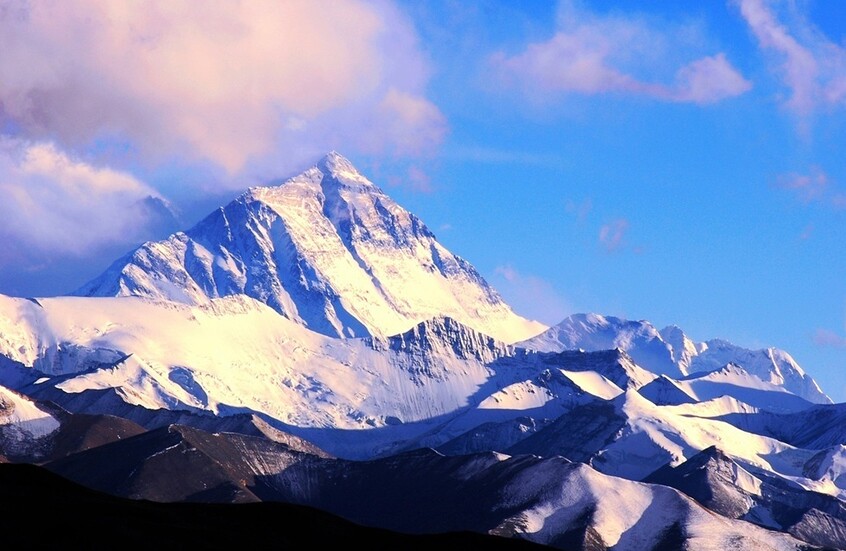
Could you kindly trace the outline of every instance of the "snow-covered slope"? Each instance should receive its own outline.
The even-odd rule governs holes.
[[[745,469],[720,450],[713,447],[701,452],[686,462],[676,467],[666,466],[647,477],[644,481],[673,487],[685,493],[713,511],[730,518],[739,518],[774,530],[785,531],[813,544],[839,549],[846,540],[846,504],[831,496],[807,491],[783,482],[759,471],[754,474]]]
[[[259,301],[238,294],[195,306],[135,297],[26,299],[0,298],[0,320],[14,320],[16,332],[28,335],[21,346],[5,345],[7,358],[32,372],[24,391],[62,402],[67,395],[81,411],[103,399],[97,392],[110,391],[118,400],[151,409],[184,409],[218,414],[259,413],[280,428],[311,441],[331,454],[353,458],[371,457],[415,445],[439,446],[482,430],[491,440],[470,445],[453,442],[454,449],[466,451],[526,441],[520,451],[594,462],[603,471],[638,479],[669,461],[677,464],[710,445],[718,445],[750,463],[799,478],[803,476],[777,455],[791,446],[741,430],[718,418],[744,410],[742,403],[760,395],[806,404],[802,399],[733,367],[673,383],[699,401],[721,393],[735,394],[734,402],[659,406],[640,396],[659,378],[639,366],[623,351],[534,353],[511,347],[448,318],[432,318],[397,336],[386,338],[334,339],[314,332],[283,317]]]
[[[528,469],[510,481],[503,494],[516,503],[537,500],[534,505],[504,522],[503,526],[539,543],[586,549],[644,550],[689,549],[722,551],[728,549],[800,549],[804,546],[789,536],[737,521],[731,521],[704,509],[694,501],[668,487],[640,483],[603,475],[585,465],[575,464],[571,470],[550,475],[555,462],[545,462]],[[572,540],[563,540],[562,533],[569,532]]]
[[[508,385],[528,375],[518,370],[505,371],[493,382],[498,358],[514,353],[512,348],[448,318],[434,318],[392,338],[335,339],[316,333],[284,317],[262,303],[240,294],[193,306],[138,297],[98,298],[55,298],[33,301],[0,296],[0,328],[13,321],[15,330],[28,335],[19,346],[5,345],[6,358],[20,367],[3,369],[3,377],[31,375],[20,387],[45,398],[63,401],[53,388],[75,397],[74,406],[85,411],[88,405],[84,397],[90,395],[92,406],[103,398],[96,391],[112,391],[119,401],[147,408],[201,410],[223,415],[254,412],[263,414],[283,429],[287,427],[331,452],[356,457],[369,456],[397,441],[403,442],[480,401],[499,384]]]
[[[727,397],[701,403],[672,406],[659,406],[649,401],[633,389],[609,401],[595,401],[575,407],[505,451],[515,454],[532,454],[548,457],[558,455],[588,463],[601,472],[638,481],[664,465],[676,466],[691,458],[704,449],[715,446],[725,450],[736,461],[749,470],[768,473],[786,484],[840,498],[846,497],[846,480],[840,477],[837,449],[830,452],[832,458],[813,462],[819,452],[794,447],[771,436],[749,433],[720,419],[722,413],[743,409],[754,411],[751,407]],[[832,467],[816,468],[817,463]]]
[[[214,212],[190,230],[174,234],[164,241],[147,243],[114,263],[106,272],[74,293],[85,296],[139,296],[195,304],[205,304],[211,298],[245,293],[311,330],[332,336],[394,335],[426,319],[444,315],[508,343],[538,334],[546,326],[517,316],[469,263],[445,249],[420,219],[403,209],[340,155],[332,152],[313,167],[275,187],[254,187],[237,199]]]
[[[846,403],[830,405],[820,405],[797,412],[780,414],[768,411],[743,411],[727,412],[720,418],[747,431],[757,434],[771,435],[794,446],[812,449],[824,449],[846,443]]]
[[[814,405],[805,399],[790,392],[783,386],[763,380],[747,371],[733,362],[713,371],[696,373],[675,383],[688,394],[695,397],[699,401],[705,401],[724,396],[731,396],[740,401],[760,409],[776,412],[794,412],[810,408]]]
[[[108,415],[98,415],[72,414],[50,403],[41,403],[8,388],[0,385],[0,456],[14,462],[39,462],[58,458],[83,450],[144,432],[142,427],[128,420]]]
[[[557,351],[579,349],[590,351],[617,348],[625,351],[641,366],[654,373],[677,379],[696,373],[715,371],[729,364],[735,364],[762,381],[776,385],[811,402],[823,404],[832,403],[811,377],[807,375],[788,353],[778,349],[748,350],[722,340],[713,340],[697,343],[688,338],[680,328],[671,326],[659,331],[647,321],[633,321],[595,314],[576,314],[540,334],[517,345],[540,351]]]
[[[39,407],[32,400],[0,385],[0,454],[9,458],[37,455],[49,437],[59,429],[61,423],[50,412]]]

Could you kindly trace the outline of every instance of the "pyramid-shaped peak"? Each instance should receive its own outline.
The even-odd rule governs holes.
[[[336,151],[332,150],[319,160],[315,166],[322,172],[327,175],[339,178],[359,180],[371,184],[352,163],[351,161]]]
[[[448,316],[509,343],[540,332],[545,327],[516,315],[472,266],[440,245],[426,226],[367,179],[344,157],[333,150],[301,173],[273,186],[251,188],[244,195],[209,215],[195,227],[160,242],[147,244],[116,262],[108,271],[76,293],[91,296],[137,295],[198,305],[223,296],[246,294],[312,330],[333,337],[392,335],[407,329],[413,323],[436,316]]]
[[[327,197],[338,198],[341,192],[352,193],[364,196],[371,196],[383,198],[388,197],[381,189],[368,179],[354,166],[350,160],[335,151],[330,151],[310,167],[302,172],[274,185],[252,187],[243,195],[248,199],[278,205],[284,204],[292,198],[300,198],[320,194]]]
[[[317,166],[320,167],[333,168],[335,167],[356,170],[350,160],[335,150],[331,150],[318,161]]]

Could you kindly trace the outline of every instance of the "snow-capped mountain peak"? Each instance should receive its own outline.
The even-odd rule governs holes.
[[[462,359],[474,359],[483,363],[489,363],[501,357],[509,355],[513,352],[512,348],[490,337],[463,325],[449,317],[440,317],[422,322],[406,332],[387,339],[388,346],[393,350],[402,351],[423,356],[436,356],[446,354]]]
[[[118,296],[135,295],[200,305],[213,298],[244,293],[265,303],[283,315],[315,331],[331,336],[383,336],[401,333],[417,323],[438,316],[447,316],[507,343],[538,334],[545,326],[518,316],[469,263],[445,249],[421,220],[401,207],[339,154],[333,151],[309,169],[277,186],[252,188],[234,201],[212,213],[192,229],[174,234],[164,241],[146,243],[115,263],[106,272],[73,294],[88,296]]]
[[[581,349],[588,351],[618,348],[624,351],[640,366],[658,375],[664,375],[677,380],[698,374],[713,372],[732,364],[766,383],[777,386],[806,400],[815,403],[831,403],[830,399],[787,352],[774,348],[750,350],[719,339],[702,342],[694,342],[679,327],[670,326],[659,331],[648,321],[633,321],[615,317],[592,314],[575,314],[537,336],[517,344],[521,347],[548,352]]]
[[[316,163],[315,167],[325,174],[333,177],[334,181],[345,183],[357,182],[360,186],[378,190],[377,186],[369,180],[345,157],[333,150],[326,154],[321,160]]]

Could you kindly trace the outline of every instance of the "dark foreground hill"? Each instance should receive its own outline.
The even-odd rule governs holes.
[[[18,529],[4,530],[3,541],[6,548],[25,548],[61,546],[67,548],[112,549],[124,546],[150,546],[159,549],[245,548],[304,549],[351,548],[372,550],[431,549],[537,550],[546,548],[529,542],[471,533],[456,533],[432,535],[408,535],[360,526],[312,508],[277,503],[219,504],[157,503],[116,498],[87,489],[37,466],[20,464],[0,464],[0,515],[4,526]]]

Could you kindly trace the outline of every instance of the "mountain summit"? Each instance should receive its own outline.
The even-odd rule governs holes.
[[[468,262],[445,249],[421,220],[398,205],[340,154],[332,151],[312,167],[278,186],[252,188],[187,231],[175,233],[163,241],[146,243],[114,263],[106,272],[73,293],[82,296],[141,296],[199,305],[213,298],[243,293],[264,302],[283,315],[315,331],[331,336],[391,335],[405,331],[417,323],[438,316],[447,316],[505,342],[514,342],[537,334],[546,327],[516,315],[495,291]]]

